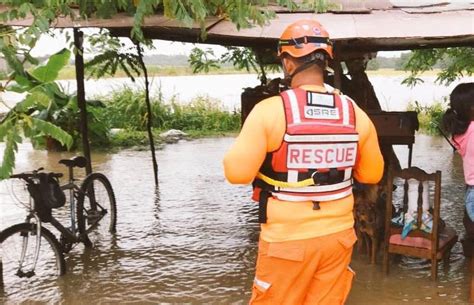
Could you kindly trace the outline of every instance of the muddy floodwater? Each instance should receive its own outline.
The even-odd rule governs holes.
[[[67,256],[67,275],[55,281],[33,280],[13,290],[0,292],[0,303],[13,304],[24,302],[75,304],[109,304],[124,303],[147,304],[243,304],[248,302],[258,241],[257,206],[249,200],[250,186],[232,186],[225,181],[221,164],[222,157],[232,142],[231,138],[197,140],[170,145],[158,153],[160,186],[155,190],[151,168],[151,160],[149,151],[122,151],[115,153],[93,153],[93,169],[105,173],[111,180],[117,198],[118,222],[116,235],[98,245],[95,249],[87,251],[81,246],[75,247]],[[458,242],[452,251],[449,266],[440,265],[438,282],[430,280],[430,264],[422,260],[403,258],[400,262],[392,264],[390,276],[385,276],[381,270],[381,255],[377,265],[370,265],[366,255],[354,255],[352,265],[357,274],[348,304],[467,304],[469,281],[468,263]],[[413,164],[429,171],[442,170],[442,218],[462,235],[463,193],[464,189],[460,157],[454,155],[443,139],[419,135],[414,150]],[[42,166],[50,170],[65,172],[56,162],[62,158],[70,157],[71,153],[50,153],[32,150],[30,144],[23,144],[17,157],[17,172]],[[10,194],[11,182],[0,182],[0,230],[22,219],[25,212],[14,204]],[[400,146],[395,149],[406,167],[406,147]]]

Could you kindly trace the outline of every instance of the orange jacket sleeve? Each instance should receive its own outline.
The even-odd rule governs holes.
[[[259,169],[265,158],[267,150],[267,139],[264,121],[263,108],[263,101],[255,106],[248,116],[238,137],[224,158],[224,169],[226,178],[230,183],[237,184],[247,184],[253,181],[259,170]]]

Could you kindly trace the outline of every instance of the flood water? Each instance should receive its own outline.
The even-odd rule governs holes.
[[[258,237],[257,206],[249,200],[250,186],[231,186],[224,180],[221,159],[234,139],[221,138],[190,141],[166,146],[158,155],[160,184],[158,190],[153,186],[150,152],[123,150],[117,153],[94,153],[93,158],[94,170],[105,173],[111,181],[117,198],[118,218],[117,233],[110,240],[106,240],[89,252],[79,245],[67,255],[67,275],[55,281],[32,281],[16,290],[0,292],[0,303],[11,304],[26,302],[77,304],[106,304],[125,303],[148,304],[243,304],[248,302],[253,276]],[[406,258],[392,265],[390,276],[385,276],[381,270],[381,255],[377,265],[370,265],[367,256],[355,254],[352,264],[357,274],[348,304],[467,304],[469,283],[468,262],[461,253],[461,247],[458,243],[453,250],[448,267],[441,264],[437,283],[430,280],[430,263]],[[454,155],[443,139],[419,135],[414,150],[413,164],[428,171],[441,170],[443,174],[442,183],[442,218],[462,234],[463,182],[460,157]],[[29,144],[23,144],[17,158],[17,172],[43,166],[49,170],[64,171],[56,162],[61,158],[70,157],[71,153],[50,153],[32,150]],[[8,191],[9,182],[0,182],[0,230],[23,219],[24,211],[13,204]],[[401,146],[396,149],[402,161],[406,163],[407,148]]]
[[[240,98],[243,88],[254,87],[260,84],[256,74],[236,74],[232,75],[202,75],[152,77],[150,89],[153,96],[161,92],[166,102],[174,97],[178,101],[187,103],[197,96],[208,96],[221,102],[224,109],[231,110],[240,109]],[[465,77],[461,80],[457,80],[448,86],[442,86],[435,83],[436,76],[423,76],[423,83],[418,84],[414,89],[401,84],[405,76],[391,76],[373,75],[369,77],[382,108],[388,111],[405,111],[409,102],[417,101],[423,105],[429,105],[436,101],[442,101],[444,97],[448,96],[455,86],[461,82],[474,81],[474,77]],[[125,86],[129,86],[137,88],[144,88],[143,78],[134,83],[129,78],[110,78],[112,79],[87,80],[85,84],[87,98],[95,98],[106,95]],[[0,99],[11,105],[21,100],[22,96],[12,92],[0,93]],[[74,80],[63,80],[58,82],[69,92],[76,91],[76,84]],[[9,110],[0,103],[0,113]],[[282,77],[282,74],[270,74],[269,78]],[[212,83],[212,90],[208,85]]]

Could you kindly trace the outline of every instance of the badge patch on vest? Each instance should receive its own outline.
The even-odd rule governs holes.
[[[304,117],[308,119],[327,119],[336,120],[340,118],[339,111],[339,109],[337,108],[320,107],[314,106],[305,106],[304,109]]]
[[[329,94],[314,92],[308,91],[307,94],[307,105],[310,106],[319,106],[326,107],[335,108],[335,97],[333,94]]]
[[[288,145],[287,160],[287,167],[290,169],[322,169],[351,167],[355,165],[357,150],[357,143],[336,143],[334,144],[292,144]]]

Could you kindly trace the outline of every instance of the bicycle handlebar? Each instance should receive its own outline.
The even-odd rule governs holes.
[[[11,175],[10,178],[16,178],[26,180],[28,180],[32,178],[36,178],[39,172],[45,168],[40,168],[31,172],[25,172]],[[64,175],[61,173],[50,173],[51,176],[55,178],[60,178]]]

